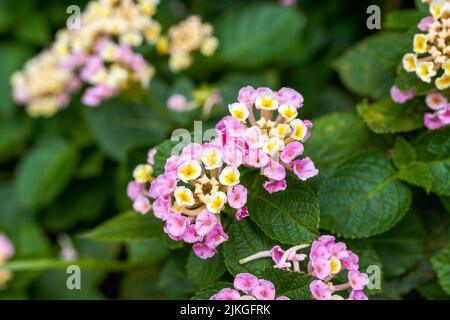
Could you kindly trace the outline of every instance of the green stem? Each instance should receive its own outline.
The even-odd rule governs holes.
[[[0,265],[0,270],[9,270],[13,272],[28,271],[38,271],[50,269],[64,269],[74,264],[82,269],[90,269],[110,271],[126,271],[137,267],[148,266],[148,263],[136,263],[112,261],[87,260],[89,259],[82,260],[68,261],[53,259],[36,259],[34,260],[21,260],[11,261]]]

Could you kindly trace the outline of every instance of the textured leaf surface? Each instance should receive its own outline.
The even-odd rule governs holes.
[[[356,114],[348,112],[343,112],[339,113],[335,113],[323,116],[314,121],[314,126],[312,135],[305,146],[305,154],[315,161],[316,166],[320,169],[324,166],[336,164],[337,162],[362,148],[367,143],[368,133],[361,119]]]
[[[357,107],[358,112],[364,120],[368,127],[374,132],[379,134],[392,133],[406,132],[418,129],[423,127],[423,111],[417,110],[414,105],[414,100],[401,105],[394,102],[389,98],[387,98],[370,104],[366,101],[359,104]]]
[[[229,272],[234,275],[242,272],[246,272],[254,274],[263,269],[273,266],[273,261],[270,259],[259,259],[240,265],[239,260],[247,257],[264,250],[270,250],[274,245],[273,241],[262,233],[252,222],[245,220],[238,222],[233,222],[229,232],[229,240],[224,243],[224,251],[225,263]]]
[[[435,271],[436,271],[439,282],[442,287],[446,293],[450,295],[450,244],[448,244],[439,254],[432,259],[432,263]]]
[[[388,95],[390,87],[394,81],[394,67],[401,62],[401,57],[411,46],[412,37],[409,34],[384,32],[370,37],[363,40],[344,54],[335,64],[336,68],[343,83],[352,91],[360,95],[378,99]]]
[[[411,200],[411,195],[409,189],[397,180],[395,173],[387,158],[377,152],[363,152],[356,155],[337,167],[332,175],[320,183],[318,193],[321,211],[321,226],[347,238],[363,238],[372,236],[388,230],[400,220],[409,208]]]
[[[450,125],[441,129],[427,132],[418,138],[416,142],[416,147],[419,160],[425,163],[431,172],[431,191],[439,195],[447,196],[450,195]]]
[[[266,269],[259,273],[259,277],[273,282],[276,288],[276,292],[277,296],[285,295],[291,299],[296,300],[311,300],[311,295],[309,285],[313,279],[311,276],[303,273],[298,273],[274,268]]]
[[[83,235],[85,237],[97,240],[112,241],[136,240],[153,238],[162,235],[162,222],[153,216],[151,212],[145,215],[142,215],[133,211],[129,211],[118,215],[108,220],[91,231]]]
[[[219,22],[216,29],[216,33],[220,43],[219,52],[225,61],[235,66],[258,66],[268,62],[282,52],[288,48],[298,35],[301,25],[301,16],[296,11],[273,4],[262,4],[243,8],[239,8],[226,14]],[[270,24],[270,28],[266,27]]]
[[[224,274],[226,270],[223,257],[221,251],[213,257],[205,260],[198,258],[192,250],[189,255],[186,267],[188,279],[194,283],[200,286],[205,286],[212,283]]]
[[[262,186],[264,178],[259,174],[256,178],[253,174],[253,178],[247,176],[249,189],[247,206],[249,211],[250,216],[265,233],[274,240],[289,244],[296,244],[310,241],[316,238],[318,234],[319,218],[319,207],[318,200],[314,192],[308,187],[297,179],[289,176],[287,180],[288,188],[284,191],[270,195]]]
[[[397,137],[395,141],[393,152],[393,160],[395,165],[399,168],[403,166],[406,166],[418,158],[415,150],[413,146],[405,139],[401,137]]]
[[[382,262],[385,274],[388,277],[392,277],[401,275],[421,259],[422,255],[424,240],[424,234],[420,220],[415,214],[407,214],[399,224],[387,232],[373,238],[370,241],[378,254]]]

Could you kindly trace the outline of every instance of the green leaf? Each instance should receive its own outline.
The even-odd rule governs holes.
[[[402,55],[409,50],[412,43],[412,34],[396,33],[384,32],[364,39],[338,59],[334,65],[343,83],[352,91],[357,94],[370,97],[374,99],[379,99],[389,94],[390,87],[394,81],[394,67],[401,62]]]
[[[30,122],[27,118],[17,119],[12,118],[0,117],[0,161],[8,160],[19,154],[19,153],[25,149],[26,141],[29,134],[31,130]]]
[[[447,294],[450,294],[450,244],[448,244],[439,254],[432,258],[432,263],[433,267],[437,274],[438,280],[441,286]]]
[[[32,51],[27,47],[17,45],[13,44],[2,44],[0,47],[0,79],[3,79],[0,83],[0,112],[1,116],[10,115],[14,112],[13,105],[14,105],[11,94],[12,91],[9,79],[13,73],[18,70],[27,59],[32,55]]]
[[[370,104],[366,101],[364,101],[357,106],[358,112],[370,129],[374,132],[380,134],[406,132],[415,130],[423,127],[423,112],[417,109],[414,100],[401,105],[394,102],[389,98],[387,98]]]
[[[322,116],[314,121],[313,133],[306,146],[305,150],[305,154],[315,161],[317,167],[321,168],[325,166],[335,165],[341,160],[361,149],[367,143],[368,133],[363,122],[356,114],[349,112],[339,112]]]
[[[393,11],[388,14],[384,23],[384,28],[405,30],[410,28],[410,27],[418,24],[421,19],[424,15],[420,12],[414,9],[409,9],[405,10],[399,10]]]
[[[22,41],[30,44],[42,46],[49,42],[51,36],[51,32],[49,23],[48,19],[37,11],[32,12],[34,13],[28,13],[21,19],[20,23],[16,24],[15,32],[17,37]]]
[[[157,150],[156,154],[154,158],[155,166],[154,164],[155,175],[159,175],[164,173],[164,169],[167,159],[171,157],[173,148],[177,145],[178,141],[175,141],[167,140],[157,146],[156,149]]]
[[[356,154],[345,162],[339,165],[328,178],[320,181],[318,194],[320,202],[321,214],[321,227],[336,233],[347,238],[366,238],[387,231],[399,221],[407,211],[411,202],[411,194],[408,188],[398,181],[394,170],[386,157],[376,152],[369,151]]]
[[[147,215],[142,215],[133,211],[129,211],[118,215],[103,223],[93,230],[82,235],[83,237],[97,240],[108,241],[116,241],[135,240],[150,239],[162,235],[162,222],[155,217],[150,211]]]
[[[407,166],[403,167],[399,170],[398,175],[399,179],[413,185],[417,186],[422,187],[425,191],[430,192],[432,180],[432,176],[431,172],[429,168],[425,163],[419,162],[413,162]]]
[[[239,273],[244,272],[255,274],[263,269],[273,266],[273,261],[270,259],[259,259],[240,265],[239,260],[250,256],[260,251],[269,250],[274,246],[274,242],[260,231],[251,221],[244,220],[239,222],[237,221],[232,223],[230,230],[228,232],[229,240],[224,243],[223,249],[226,267],[231,274],[235,275]]]
[[[450,196],[446,196],[448,197],[440,197],[441,202],[442,204],[450,214]]]
[[[155,238],[140,240],[133,240],[127,241],[127,246],[129,253],[130,260],[136,263],[140,263],[144,262],[149,263],[154,263],[160,261],[168,255],[168,251],[166,248],[162,237],[155,237]]]
[[[224,262],[222,253],[220,252],[213,257],[209,259],[204,260],[197,257],[192,250],[189,255],[186,267],[188,279],[199,286],[205,286],[213,282],[219,278],[224,274],[226,270]]]
[[[292,42],[294,42],[300,31],[302,17],[294,10],[273,4],[261,4],[257,6],[241,7],[228,11],[222,19],[218,22],[215,33],[219,40],[220,45],[218,54],[222,57],[224,61],[234,66],[245,67],[253,67],[260,66],[270,61],[282,52],[289,48]],[[270,28],[266,27],[270,24]]]
[[[263,279],[271,281],[275,285],[276,291],[277,296],[286,296],[294,300],[311,300],[311,295],[309,286],[314,278],[307,274],[288,271],[283,270],[275,268],[268,268],[259,273],[259,277]]]
[[[233,284],[226,282],[218,282],[211,285],[205,287],[198,291],[191,299],[194,300],[209,300],[209,298],[213,295],[217,293],[224,288],[232,288]]]
[[[67,185],[73,176],[75,172],[79,157],[78,151],[74,146],[59,138],[53,137],[41,140],[21,162],[18,167],[17,176],[16,194],[19,204],[27,208],[40,209],[44,207],[55,199]]]
[[[409,165],[409,164],[417,159],[417,155],[415,150],[413,146],[405,139],[401,137],[397,137],[395,141],[393,152],[393,160],[396,167],[399,168]]]
[[[439,195],[446,196],[450,196],[450,126],[447,126],[438,130],[428,131],[419,137],[416,142],[416,148],[419,160],[425,163],[431,172],[431,191]]]
[[[406,91],[414,87],[417,96],[420,95],[424,95],[430,92],[435,91],[435,86],[434,82],[428,83],[424,82],[417,76],[415,72],[408,72],[399,66],[397,75],[395,79],[395,85],[402,91]]]
[[[255,173],[249,174],[247,178],[248,183],[243,185],[248,185],[248,199],[247,206],[251,219],[271,238],[287,244],[297,244],[310,241],[316,238],[318,234],[319,220],[319,209],[318,200],[313,191],[298,179],[288,176],[287,179],[288,188],[284,191],[273,194],[268,197],[268,193],[262,186],[264,179],[262,175],[255,176],[259,171]]]
[[[150,146],[158,144],[167,134],[170,129],[167,123],[158,117],[150,107],[123,101],[118,99],[105,102],[99,108],[85,108],[85,115],[94,136],[101,148],[109,155],[117,160],[122,160],[125,158],[127,151],[136,146]]]
[[[381,260],[386,277],[393,277],[398,276],[404,273],[416,264],[422,257],[424,245],[424,232],[422,228],[421,222],[417,215],[412,213],[405,216],[399,224],[387,232],[375,237],[371,238],[370,241],[378,254]]]
[[[42,224],[48,229],[54,232],[65,232],[82,223],[91,223],[96,220],[108,204],[108,194],[107,192],[109,184],[107,181],[91,179],[93,180],[86,180],[76,181],[69,186],[58,199],[51,204],[44,212],[42,219]]]

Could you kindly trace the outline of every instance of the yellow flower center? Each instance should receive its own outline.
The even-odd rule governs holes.
[[[224,177],[224,181],[225,181],[227,185],[233,185],[238,183],[240,181],[235,173],[236,172],[230,172]]]
[[[337,274],[341,269],[341,263],[339,259],[335,257],[333,257],[330,262],[331,268],[331,273],[333,274]]]
[[[223,201],[220,197],[216,197],[212,202],[211,204],[211,208],[215,211],[219,211],[223,203]]]
[[[261,101],[261,107],[265,109],[269,109],[273,107],[274,103],[273,100],[269,99],[267,99],[263,98]]]
[[[196,173],[196,168],[192,165],[188,164],[190,165],[188,165],[180,171],[181,175],[187,179],[194,177],[197,172]]]

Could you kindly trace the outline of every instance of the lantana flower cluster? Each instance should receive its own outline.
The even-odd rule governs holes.
[[[211,296],[209,300],[290,300],[287,296],[282,296],[276,297],[276,290],[274,284],[268,280],[260,279],[253,275],[248,273],[241,273],[236,275],[233,284],[233,288],[225,288],[220,291],[212,296]]]
[[[165,222],[164,231],[174,240],[193,244],[194,253],[204,260],[217,254],[217,247],[229,238],[222,228],[221,214],[225,209],[234,210],[238,220],[248,216],[248,212],[245,206],[247,199],[247,189],[240,182],[240,173],[238,168],[223,158],[221,145],[214,141],[202,145],[193,143],[185,147],[179,156],[175,155],[169,158],[166,163],[164,173],[153,179],[152,174],[151,164],[139,165],[134,172],[134,180],[128,185],[128,195],[134,202],[134,209],[144,215],[152,209],[155,216]],[[150,188],[147,191],[147,184],[151,180]]]
[[[367,274],[363,273],[359,271],[359,257],[353,252],[347,249],[346,244],[342,242],[336,242],[335,236],[324,235],[312,242],[309,257],[306,267],[306,272],[311,275],[317,278],[310,283],[310,290],[313,297],[318,300],[343,300],[344,298],[339,292],[350,290],[347,300],[366,300],[368,299],[363,290],[369,281]],[[298,251],[309,247],[309,244],[302,244],[283,250],[280,246],[276,246],[269,250],[262,251],[239,261],[241,265],[257,259],[266,258],[271,258],[274,263],[274,267],[295,272],[305,272],[301,270],[301,263],[307,259],[308,255],[302,253],[298,253]],[[333,280],[336,276],[346,270],[348,282],[337,284]]]
[[[432,16],[427,17],[421,21],[418,26],[423,33],[414,34],[413,47],[413,53],[409,53],[405,54],[402,61],[404,69],[408,72],[415,72],[422,81],[429,83],[434,79],[436,88],[440,90],[444,90],[450,87],[450,47],[448,44],[450,37],[450,1],[434,0],[428,2]]]
[[[4,264],[7,261],[13,257],[15,252],[15,248],[14,246],[4,233],[0,233],[0,265]],[[0,270],[0,289],[4,287],[7,282],[11,279],[12,275],[10,271],[8,270]]]
[[[23,70],[12,75],[13,97],[17,104],[26,105],[27,111],[31,116],[51,116],[68,105],[72,94],[85,86],[87,87],[82,96],[82,102],[88,106],[98,106],[101,102],[118,94],[133,84],[137,84],[144,88],[148,86],[155,73],[153,66],[136,50],[145,44],[157,45],[161,38],[161,25],[154,17],[159,0],[92,0],[82,14],[78,26],[61,30],[57,33],[55,42],[48,48],[26,63]],[[179,36],[187,43],[196,37],[204,38],[205,30],[189,28],[190,32]],[[212,27],[208,26],[208,33],[211,38]],[[212,54],[215,50],[209,49],[208,53]],[[184,68],[190,65],[185,63]]]
[[[403,56],[402,63],[404,69],[408,72],[415,72],[422,81],[429,83],[434,79],[435,88],[439,91],[444,91],[450,87],[450,47],[448,43],[450,39],[450,1],[446,0],[421,0],[429,6],[431,15],[424,18],[420,21],[417,28],[425,33],[419,33],[414,36],[413,47],[413,53],[408,53]],[[439,128],[450,124],[450,107],[445,96],[437,92],[427,94],[425,101],[431,112],[424,113],[424,123],[425,127],[431,130]],[[393,101],[399,104],[403,104],[412,99],[416,96],[416,91],[414,87],[402,92],[397,86],[391,86],[391,97]]]
[[[202,22],[200,16],[190,16],[185,20],[176,25],[172,26],[169,30],[168,35],[161,38],[158,42],[157,47],[160,53],[169,55],[169,68],[174,72],[178,72],[188,68],[192,65],[192,54],[196,51],[198,51],[205,56],[210,56],[214,54],[218,46],[218,40],[212,35],[213,29],[210,24]]]
[[[312,121],[298,119],[298,111],[303,105],[303,96],[292,88],[281,88],[278,92],[266,87],[254,88],[248,85],[239,91],[238,101],[229,105],[230,116],[226,117],[215,126],[227,157],[235,161],[234,166],[238,167],[242,165],[249,167],[261,169],[263,174],[268,180],[262,185],[270,194],[286,189],[286,171],[293,171],[300,180],[304,181],[318,174],[313,161],[309,158],[297,159],[304,151],[304,144],[311,134]]]

